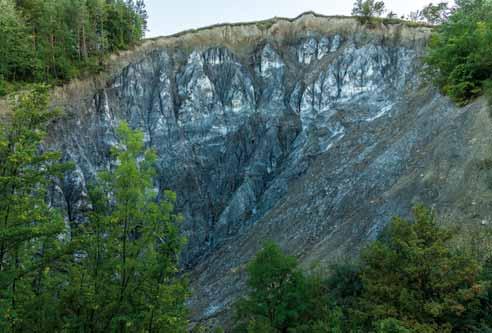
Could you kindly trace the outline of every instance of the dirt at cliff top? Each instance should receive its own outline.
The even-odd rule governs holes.
[[[370,38],[375,37],[389,41],[395,40],[401,43],[413,43],[417,40],[426,40],[432,32],[432,26],[408,21],[392,20],[383,19],[369,26],[361,24],[357,18],[348,16],[327,16],[312,12],[305,12],[293,19],[278,17],[262,21],[238,23],[225,23],[181,32],[174,35],[146,39],[134,49],[113,54],[110,59],[107,70],[100,74],[84,80],[74,80],[65,86],[56,88],[54,96],[57,104],[70,103],[73,99],[77,100],[99,89],[104,87],[106,81],[116,75],[124,68],[155,50],[166,48],[173,48],[188,52],[196,48],[219,47],[226,47],[232,50],[238,55],[251,53],[259,43],[270,42],[284,44],[294,43],[298,39],[306,37],[310,34],[330,34],[339,33],[347,36],[361,31]]]

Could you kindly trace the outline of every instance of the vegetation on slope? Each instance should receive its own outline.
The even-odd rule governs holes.
[[[85,1],[79,0],[0,0],[0,96],[28,83],[38,82],[49,83],[62,83],[85,74],[95,73],[102,69],[104,59],[112,52],[127,49],[137,43],[144,35],[146,28],[146,12],[143,0],[89,0]]]
[[[492,257],[481,264],[466,251],[458,251],[449,245],[454,233],[437,225],[435,217],[430,210],[422,206],[417,206],[414,211],[414,222],[396,218],[388,225],[377,241],[370,244],[363,252],[358,264],[343,264],[334,267],[330,275],[309,275],[300,271],[294,258],[284,255],[276,245],[268,243],[248,266],[250,293],[236,304],[237,319],[234,332],[367,332],[386,333],[489,332],[492,327],[492,317],[490,313],[492,306],[492,280],[491,269]]]
[[[474,98],[483,94],[492,94],[492,0],[456,0],[454,6],[449,6],[447,2],[442,2],[435,4],[430,4],[421,10],[410,13],[407,19],[413,22],[425,22],[435,27],[429,45],[427,54],[424,60],[427,65],[426,74],[441,90],[445,94],[449,96],[459,105],[465,105]],[[385,11],[385,5],[384,1],[366,0],[355,0],[352,13],[365,23],[385,22],[381,17]],[[397,20],[394,13],[390,12],[385,20]]]
[[[472,99],[491,89],[492,83],[492,0],[457,0],[455,8],[447,21],[437,28],[430,42],[428,55],[425,60],[429,67],[429,75],[445,94],[449,95],[455,102],[462,105],[466,104]]]
[[[168,191],[164,192],[156,191],[153,184],[155,153],[144,148],[143,134],[129,129],[124,122],[118,129],[119,144],[112,153],[117,165],[110,171],[101,173],[90,191],[91,205],[88,209],[85,222],[74,225],[66,226],[60,211],[47,203],[49,186],[71,166],[59,164],[60,153],[42,150],[41,146],[47,127],[57,116],[56,112],[48,111],[47,88],[42,86],[17,97],[12,110],[0,124],[0,332],[185,332],[187,324],[184,302],[187,293],[186,282],[178,277],[178,256],[184,240],[179,233],[180,216],[174,213],[175,193]]]
[[[59,113],[48,109],[47,86],[37,86],[36,82],[57,83],[100,70],[105,57],[111,52],[129,48],[141,39],[145,30],[145,9],[142,1],[104,0],[70,1],[0,0],[0,95],[27,83],[34,84],[33,89],[16,96],[12,103],[12,111],[0,122],[0,332],[184,332],[187,328],[185,301],[188,294],[186,283],[178,274],[178,256],[184,241],[179,232],[180,215],[174,212],[175,193],[155,191],[153,182],[155,153],[144,148],[142,133],[131,130],[124,122],[118,129],[119,145],[112,151],[116,167],[97,176],[89,190],[90,204],[83,223],[67,226],[60,211],[47,202],[50,186],[62,177],[72,165],[59,163],[61,154],[41,148],[49,123],[57,119]],[[421,205],[415,209],[414,222],[395,218],[377,240],[363,251],[359,263],[334,266],[330,274],[307,274],[300,269],[295,258],[285,255],[274,243],[268,243],[247,267],[249,294],[237,303],[235,332],[377,332],[382,333],[487,332],[492,331],[492,256],[480,261],[469,253],[452,247],[453,232],[436,224],[434,215]],[[441,23],[431,41],[427,62],[434,81],[458,103],[465,103],[491,86],[492,4],[490,0],[458,0],[456,9],[448,16],[444,6],[428,7],[421,14],[431,24]],[[353,12],[368,21],[384,12],[384,2],[357,1]]]

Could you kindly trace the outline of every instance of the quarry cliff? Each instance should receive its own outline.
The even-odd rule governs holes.
[[[245,287],[244,266],[266,240],[273,240],[289,253],[298,257],[304,266],[322,265],[356,255],[365,242],[374,238],[394,215],[408,216],[414,203],[423,202],[460,224],[480,225],[489,221],[492,176],[490,118],[486,105],[481,99],[464,108],[458,108],[423,79],[421,61],[432,28],[402,23],[362,25],[357,19],[346,17],[328,17],[307,13],[291,20],[280,18],[254,23],[221,25],[145,41],[138,49],[115,56],[109,73],[91,81],[74,83],[58,91],[55,104],[64,110],[64,117],[52,127],[48,144],[62,151],[65,159],[75,161],[76,168],[53,191],[53,202],[65,210],[68,223],[80,223],[89,204],[86,187],[98,171],[112,167],[110,148],[117,143],[115,130],[122,119],[144,132],[146,144],[157,151],[159,172],[155,182],[157,188],[177,191],[178,209],[185,217],[182,230],[188,241],[182,256],[182,268],[190,277],[193,294],[189,303],[193,321],[201,321],[221,317]]]

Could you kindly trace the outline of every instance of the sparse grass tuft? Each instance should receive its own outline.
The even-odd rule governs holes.
[[[436,26],[428,24],[424,22],[411,21],[398,18],[373,17],[368,18],[364,17],[354,16],[361,24],[375,25],[379,24],[388,25],[402,25],[413,28],[418,28],[422,27],[427,28],[433,28]]]
[[[256,23],[256,25],[260,30],[265,31],[269,30],[276,22],[275,19],[268,19],[270,20],[261,21]]]

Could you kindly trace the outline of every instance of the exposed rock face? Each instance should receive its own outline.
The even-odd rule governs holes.
[[[78,165],[62,188],[62,198],[70,219],[76,222],[87,202],[86,185],[99,169],[110,167],[109,147],[116,142],[114,129],[122,119],[145,132],[146,143],[159,151],[159,169],[157,187],[176,190],[179,200],[178,209],[186,216],[183,231],[189,240],[183,256],[183,264],[191,273],[194,294],[191,303],[193,319],[198,320],[216,316],[232,302],[244,285],[244,265],[267,238],[275,240],[305,263],[324,262],[356,251],[365,240],[372,239],[393,215],[409,215],[411,204],[418,200],[435,205],[445,214],[467,216],[463,209],[452,205],[465,197],[452,194],[477,183],[465,181],[465,170],[476,156],[481,156],[489,142],[466,143],[490,121],[478,103],[473,113],[455,108],[451,103],[423,83],[419,76],[420,60],[430,30],[400,26],[365,28],[352,19],[331,19],[307,15],[293,22],[279,20],[266,31],[255,26],[219,27],[195,34],[216,38],[195,43],[189,35],[167,39],[143,52],[109,80],[104,88],[67,106],[67,119],[56,126],[52,142]]]

